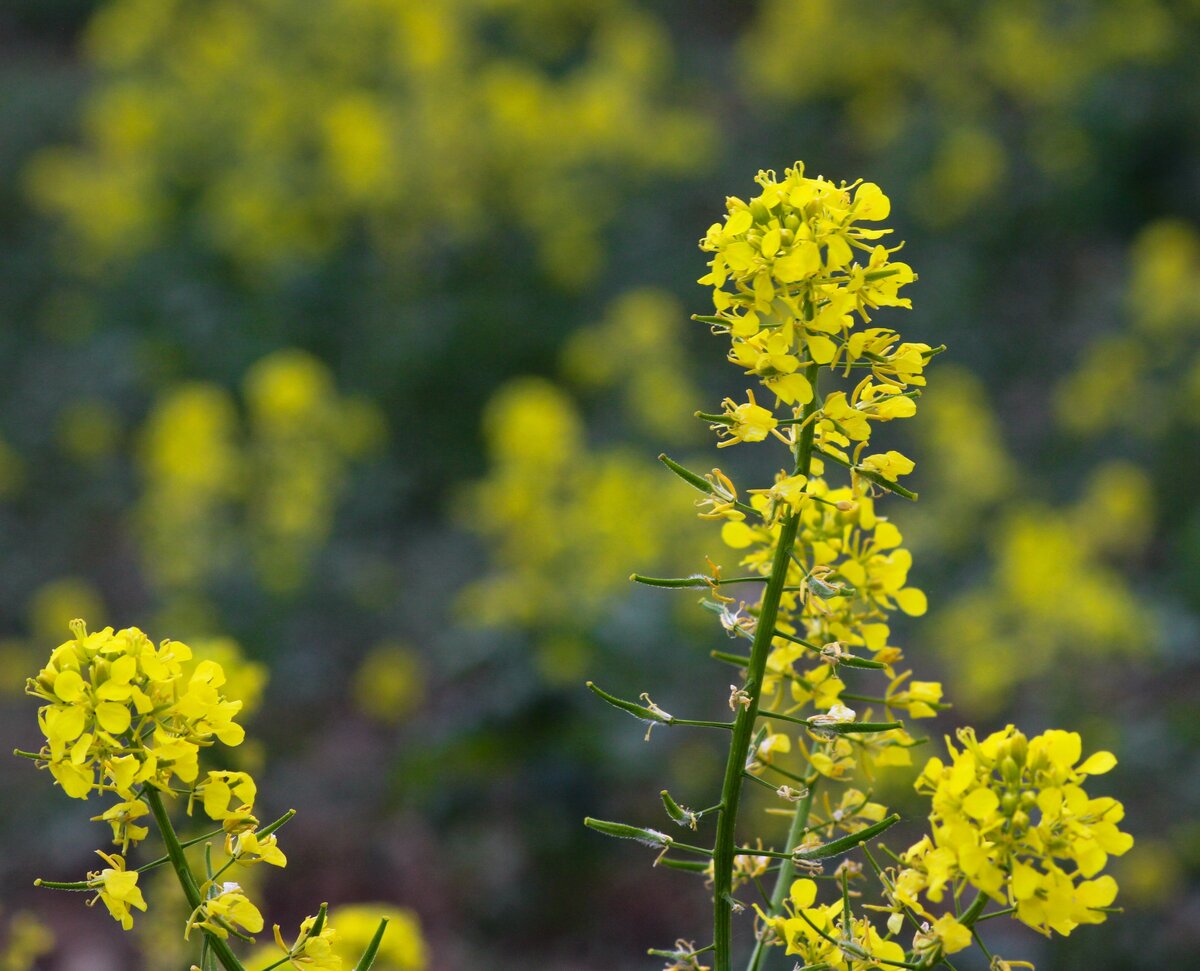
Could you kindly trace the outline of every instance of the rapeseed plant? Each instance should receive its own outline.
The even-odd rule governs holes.
[[[185,939],[197,931],[201,939],[199,970],[245,971],[229,943],[230,936],[246,940],[264,929],[264,916],[240,883],[222,877],[261,864],[284,868],[288,860],[278,845],[277,831],[294,816],[292,809],[268,825],[260,825],[256,813],[257,785],[246,771],[201,768],[201,753],[218,743],[235,748],[246,738],[238,719],[244,704],[228,696],[225,671],[215,659],[197,660],[188,645],[167,639],[156,645],[138,628],[89,632],[81,619],[71,623],[73,637],[54,649],[46,666],[27,682],[26,692],[44,702],[37,717],[46,741],[38,752],[17,752],[48,770],[68,797],[86,800],[92,793],[118,799],[93,820],[109,824],[117,852],[96,851],[105,865],[76,882],[37,881],[41,887],[92,892],[126,931],[133,928],[136,913],[149,908],[138,879],[144,872],[169,864],[175,872],[190,911],[182,928]],[[288,965],[308,971],[341,971],[344,962],[333,947],[336,934],[323,903],[315,916],[305,919],[295,940],[286,945],[277,925],[274,934],[282,954],[269,967]],[[183,800],[189,817],[199,808],[218,828],[193,839],[180,841],[165,800]],[[150,820],[154,823],[167,854],[134,869],[127,866],[128,852],[150,836]],[[184,852],[190,846],[222,838],[225,860],[214,866],[211,843],[206,844],[204,879],[198,879]],[[372,965],[389,920],[382,918],[354,968],[364,971]]]
[[[700,589],[727,636],[750,646],[711,654],[742,672],[729,688],[730,720],[680,719],[643,694],[639,703],[619,698],[588,682],[595,694],[650,725],[699,727],[729,733],[721,797],[706,809],[690,810],[662,791],[667,816],[690,832],[715,817],[711,847],[655,829],[588,818],[587,825],[610,836],[636,840],[658,850],[657,863],[705,876],[713,901],[712,943],[699,947],[683,939],[653,954],[669,959],[668,969],[701,969],[709,953],[717,971],[732,969],[734,914],[752,915],[755,940],[747,968],[756,971],[777,947],[809,969],[932,968],[976,943],[996,968],[1030,966],[991,955],[980,937],[979,921],[1008,915],[1048,935],[1105,920],[1117,893],[1115,880],[1102,872],[1109,857],[1126,853],[1133,840],[1118,828],[1124,809],[1111,797],[1090,798],[1083,783],[1116,765],[1108,751],[1083,759],[1080,735],[1054,729],[1031,739],[1010,726],[979,741],[970,727],[958,730],[961,751],[948,741],[949,762],[930,757],[916,781],[917,791],[931,798],[928,835],[881,864],[868,844],[901,819],[873,796],[881,772],[912,765],[913,736],[907,723],[947,708],[940,682],[917,680],[891,635],[890,614],[924,615],[927,597],[907,580],[912,561],[899,528],[877,508],[884,497],[918,498],[900,481],[914,469],[912,459],[872,442],[880,425],[915,415],[930,360],[945,348],[909,341],[872,319],[881,308],[911,307],[900,291],[917,277],[877,225],[889,216],[890,203],[878,185],[807,177],[799,162],[782,174],[759,172],[755,196],[727,199],[725,219],[712,225],[699,245],[712,257],[700,282],[711,287],[714,313],[695,317],[731,342],[727,359],[762,386],[725,400],[717,413],[696,413],[717,433],[719,446],[767,444],[785,449],[783,466],[765,487],[742,489],[720,468],[702,476],[663,456],[666,466],[700,492],[700,517],[721,522],[721,540],[737,554],[740,574],[727,577],[716,563],[689,577],[632,579],[651,586]],[[780,848],[739,838],[742,791],[747,780],[770,791],[791,820]],[[846,857],[830,875],[824,867],[858,849],[880,883],[879,904],[858,904],[864,865]],[[742,890],[763,896],[751,907]]]

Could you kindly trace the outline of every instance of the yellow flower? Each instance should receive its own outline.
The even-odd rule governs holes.
[[[149,808],[140,800],[119,802],[99,816],[92,817],[92,821],[104,821],[111,825],[113,832],[113,842],[121,847],[122,853],[126,852],[129,844],[139,842],[147,837],[149,832],[148,827],[135,824],[134,820],[141,818],[149,813]]]
[[[134,908],[144,911],[148,909],[137,883],[139,874],[135,871],[126,871],[124,858],[117,854],[108,854],[96,851],[110,866],[96,873],[89,873],[89,882],[97,889],[98,897],[105,905],[112,917],[120,923],[125,930],[131,930],[133,923],[133,917],[129,908]]]
[[[256,797],[256,785],[250,774],[240,771],[209,771],[206,781],[195,788],[194,793],[201,795],[204,809],[209,818],[218,821],[229,819],[243,809],[248,810],[252,808]]]
[[[1015,906],[1020,920],[1047,934],[1052,930],[1065,935],[1079,924],[1102,922],[1118,888],[1110,876],[1097,877],[1111,855],[1122,855],[1132,846],[1132,838],[1117,828],[1124,809],[1114,798],[1090,798],[1081,786],[1087,776],[1108,772],[1116,763],[1110,752],[1098,752],[1082,762],[1080,735],[1053,729],[1030,740],[1010,726],[979,742],[969,728],[959,731],[962,751],[950,746],[951,764],[930,758],[915,786],[931,796],[933,842],[906,856],[906,863],[921,873],[933,900],[943,882],[961,877],[995,899]],[[935,878],[929,863],[934,852],[940,852],[941,873]],[[1069,861],[1070,873],[1059,861]],[[910,885],[923,879],[909,878]]]
[[[911,473],[915,467],[915,463],[897,451],[891,449],[885,453],[869,455],[860,462],[860,467],[876,473],[891,482],[896,482],[899,476]]]
[[[290,947],[284,943],[279,925],[274,925],[273,931],[277,946],[288,955],[290,965],[298,971],[341,971],[343,964],[342,958],[335,950],[335,943],[338,935],[327,918],[318,933],[314,933],[317,918],[309,916],[301,924],[300,931],[295,941]]]
[[[899,686],[908,675],[893,681],[887,691],[887,703],[889,707],[905,709],[912,718],[936,717],[937,712],[936,705],[940,704],[943,694],[943,688],[941,682],[911,681],[904,690],[898,690]]]
[[[207,898],[191,916],[185,937],[195,928],[205,929],[223,939],[228,937],[230,925],[235,925],[252,934],[261,931],[264,925],[262,915],[254,904],[243,893],[239,884],[231,882],[220,884],[216,895]]]
[[[285,867],[287,862],[286,857],[277,845],[277,837],[273,834],[261,838],[254,830],[248,830],[238,834],[229,836],[227,848],[239,865],[249,866],[260,861],[278,867]]]
[[[958,921],[952,913],[945,913],[916,934],[914,938],[914,950],[920,953],[930,953],[934,952],[947,955],[956,953],[970,947],[972,942],[971,930]]]
[[[740,442],[757,442],[765,440],[777,427],[777,420],[769,409],[757,405],[752,391],[747,391],[748,402],[737,404],[732,399],[726,398],[723,403],[724,414],[730,419],[729,423],[715,424],[713,428],[728,436],[726,440],[719,442],[717,447],[723,447]]]
[[[866,441],[871,433],[866,414],[848,403],[844,392],[838,391],[826,395],[821,409],[824,419],[835,424],[846,437],[855,441]]]

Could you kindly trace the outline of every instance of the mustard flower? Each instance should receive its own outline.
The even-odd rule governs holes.
[[[257,794],[256,784],[248,773],[240,771],[209,771],[205,781],[194,788],[193,794],[201,796],[205,813],[214,821],[224,821],[252,808]]]
[[[260,836],[255,830],[249,830],[227,837],[226,849],[229,854],[239,865],[248,866],[260,862],[279,867],[285,867],[287,862],[285,854],[277,847],[277,837],[273,833],[267,836]]]
[[[223,939],[228,937],[231,927],[236,926],[252,934],[261,931],[264,925],[263,917],[255,905],[247,898],[239,884],[232,882],[226,882],[217,886],[215,895],[209,896],[191,916],[188,923],[188,932],[195,928],[203,929]]]
[[[316,930],[317,917],[309,916],[302,921],[298,936],[291,946],[285,945],[279,925],[274,925],[273,932],[277,946],[287,955],[290,965],[298,971],[342,971],[343,965],[342,959],[335,951],[336,932],[327,919],[323,921],[320,930]]]
[[[729,422],[712,426],[729,437],[718,443],[718,447],[723,447],[741,442],[761,442],[776,429],[778,422],[770,410],[757,404],[752,391],[747,390],[747,402],[737,403],[727,397],[722,404],[724,413]]]
[[[135,871],[126,871],[124,858],[117,854],[108,854],[96,851],[110,866],[100,871],[88,874],[89,882],[97,891],[97,899],[103,902],[112,917],[126,930],[132,929],[133,919],[131,908],[145,911],[147,907],[141,891],[137,884],[139,874]]]
[[[1028,740],[1011,726],[979,742],[968,728],[959,732],[962,751],[949,744],[951,763],[931,757],[915,785],[932,798],[932,841],[919,844],[907,857],[921,875],[908,880],[915,885],[925,882],[927,895],[936,902],[945,883],[959,876],[996,900],[1016,907],[1016,918],[1043,932],[1067,935],[1079,924],[1102,922],[1118,888],[1112,876],[1099,876],[1109,857],[1123,855],[1132,845],[1132,838],[1118,828],[1124,809],[1118,801],[1108,797],[1090,798],[1082,786],[1087,777],[1109,771],[1117,762],[1110,752],[1099,752],[1082,761],[1080,735],[1054,729]]]
[[[860,962],[875,962],[881,966],[905,962],[905,949],[894,941],[885,939],[865,917],[846,922],[842,901],[820,906],[816,903],[817,885],[812,879],[803,878],[791,883],[783,915],[771,918],[758,908],[760,918],[771,933],[784,944],[786,955],[797,955],[804,966],[821,966],[842,971],[858,966]]]

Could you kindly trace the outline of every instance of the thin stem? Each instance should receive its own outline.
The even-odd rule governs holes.
[[[798,531],[799,513],[793,513],[783,521],[778,538],[770,576],[761,601],[759,617],[743,686],[750,703],[739,708],[735,722],[723,782],[721,800],[724,809],[719,815],[714,847],[714,955],[715,971],[732,971],[732,920],[731,899],[736,826],[744,767],[757,720],[764,672],[773,637],[780,601],[789,570],[791,555]],[[795,452],[795,473],[801,475],[808,475],[812,452],[815,423],[805,424]],[[819,365],[809,364],[805,375],[815,391],[812,400],[804,406],[802,417],[807,417],[816,411],[818,399],[815,389]]]
[[[978,891],[976,897],[964,913],[960,919],[960,923],[971,928],[981,915],[989,899],[983,891]]]
[[[745,772],[745,777],[752,781],[757,783],[761,786],[766,788],[773,793],[778,793],[778,788],[765,780],[749,772]]]
[[[807,786],[808,780],[804,777],[792,772],[772,763],[764,763],[764,769],[772,771],[790,780],[798,783],[802,786]]]
[[[183,847],[174,830],[159,792],[148,785],[143,795],[151,810],[160,831],[171,864],[176,873],[190,910],[194,912],[202,908],[203,900],[193,874],[186,860]],[[229,946],[227,941],[206,929],[202,928],[212,952],[227,971],[246,971]]]
[[[817,778],[810,783],[804,797],[797,803],[785,841],[784,848],[790,853],[806,833],[808,821],[818,782]],[[768,916],[777,916],[782,912],[783,902],[789,891],[795,872],[794,861],[790,858],[780,867],[772,893]],[[764,943],[761,939],[757,942],[748,965],[748,971],[757,971],[765,949]]]

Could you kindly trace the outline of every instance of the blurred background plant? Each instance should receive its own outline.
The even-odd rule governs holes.
[[[1013,3],[613,0],[13,0],[0,11],[0,370],[0,725],[14,745],[33,732],[19,687],[71,617],[160,629],[207,648],[261,697],[253,729],[271,792],[294,792],[306,811],[289,827],[290,887],[306,872],[339,904],[382,899],[417,914],[428,967],[612,968],[707,913],[671,874],[629,869],[578,824],[583,815],[648,816],[642,795],[684,779],[698,787],[721,771],[710,750],[656,735],[651,753],[636,728],[599,712],[579,683],[585,666],[620,695],[670,683],[663,706],[718,711],[726,699],[697,696],[709,679],[678,676],[714,647],[686,603],[628,587],[628,572],[692,572],[708,552],[687,491],[653,462],[660,450],[703,470],[716,462],[694,418],[732,390],[703,327],[686,318],[705,309],[694,246],[723,188],[803,156],[814,172],[886,184],[911,262],[922,268],[911,338],[951,346],[913,430],[922,498],[905,526],[931,610],[909,650],[974,720],[1079,730],[1122,760],[1109,782],[1139,843],[1117,872],[1128,917],[1058,945],[1044,966],[1184,966],[1200,945],[1200,732],[1195,721],[1200,561],[1200,7],[1194,0],[1022,0]],[[0,943],[43,968],[135,968],[104,917],[31,894],[30,873],[76,872],[92,847],[68,807],[20,781],[20,763],[0,766],[4,932],[31,909],[59,942],[43,957]],[[306,902],[266,885],[273,912],[301,917]]]

